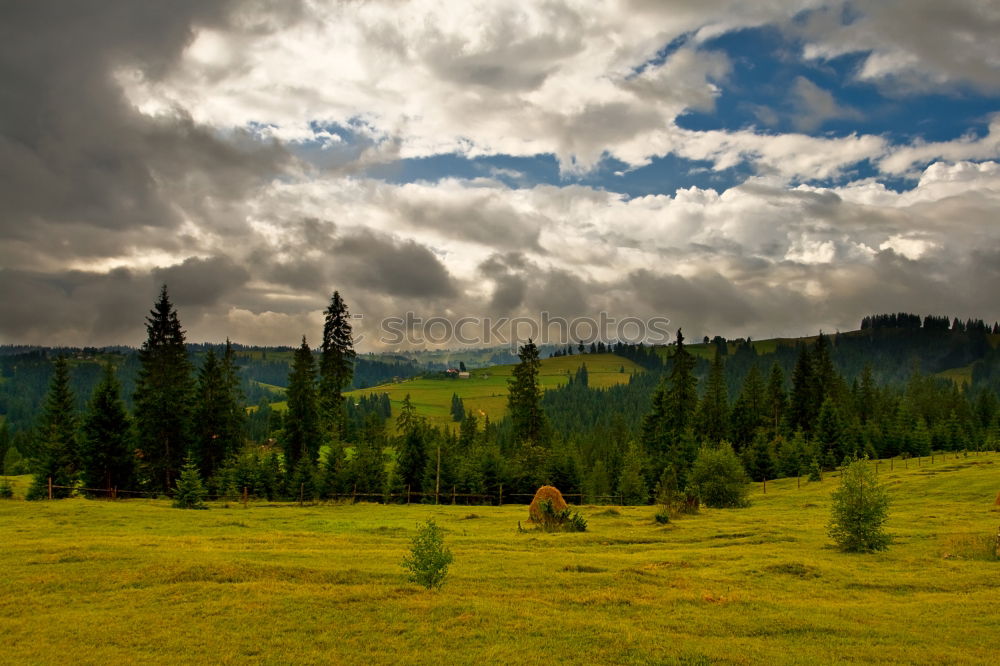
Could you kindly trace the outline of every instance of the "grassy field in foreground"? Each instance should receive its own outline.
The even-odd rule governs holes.
[[[1000,455],[988,454],[880,473],[894,494],[889,527],[896,541],[886,553],[850,556],[833,550],[824,531],[836,477],[796,489],[795,479],[767,483],[767,495],[756,485],[748,510],[706,510],[662,528],[651,522],[652,507],[582,507],[591,529],[582,534],[517,533],[526,507],[333,505],[306,507],[255,504],[184,512],[159,501],[0,502],[0,661],[11,663],[209,662],[214,663],[651,663],[827,663],[832,662],[995,663],[1000,632],[1000,563],[986,559],[984,545],[1000,524],[993,502],[1000,485]],[[429,516],[444,527],[456,560],[443,590],[430,592],[407,582],[399,565],[418,523]]]
[[[389,393],[394,415],[398,415],[403,399],[409,394],[418,414],[427,418],[432,425],[457,427],[450,417],[451,398],[454,393],[462,398],[467,411],[471,410],[481,419],[487,415],[492,421],[501,418],[506,410],[508,383],[515,365],[501,365],[471,371],[469,379],[416,379],[348,392],[348,396]],[[586,354],[542,359],[538,383],[544,389],[566,385],[570,374],[575,373],[582,364],[587,364],[590,387],[602,388],[627,382],[633,372],[642,372],[642,368],[629,360],[613,354]]]

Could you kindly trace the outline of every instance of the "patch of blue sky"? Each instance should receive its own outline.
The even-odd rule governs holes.
[[[772,27],[760,27],[726,33],[705,42],[700,48],[725,52],[732,64],[731,76],[719,83],[721,91],[713,111],[692,111],[679,117],[677,124],[691,130],[738,130],[752,127],[767,133],[799,132],[819,136],[846,136],[852,133],[881,135],[893,143],[908,143],[916,139],[928,141],[947,141],[967,134],[984,135],[990,116],[1000,110],[1000,96],[988,96],[969,89],[955,89],[929,94],[911,94],[903,96],[890,88],[885,91],[873,83],[858,80],[857,74],[869,53],[852,53],[826,60],[805,60],[802,56],[802,44],[797,38]],[[842,113],[834,117],[810,116],[810,109],[796,92],[800,76],[831,96]]]
[[[470,179],[481,178],[492,178],[512,188],[533,187],[537,185],[565,186],[575,184],[625,195],[629,198],[651,195],[674,195],[676,190],[697,187],[722,191],[740,183],[752,173],[747,165],[721,171],[713,171],[711,162],[690,160],[670,155],[654,158],[647,165],[629,170],[628,164],[607,156],[592,170],[583,174],[560,173],[558,162],[554,155],[548,154],[529,157],[517,157],[501,155],[470,158],[457,154],[444,154],[422,158],[404,159],[372,167],[365,172],[367,176],[398,184],[414,182],[436,182],[448,178]]]

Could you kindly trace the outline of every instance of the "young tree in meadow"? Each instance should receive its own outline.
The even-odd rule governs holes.
[[[351,317],[346,304],[341,297],[338,291],[334,291],[330,303],[325,312],[323,337],[319,370],[319,404],[324,434],[329,438],[342,440],[346,435],[346,424],[343,413],[343,391],[349,387],[352,379],[356,354],[353,347]]]
[[[511,381],[509,379],[508,406],[514,431],[514,441],[519,444],[532,444],[537,445],[545,443],[547,426],[545,417],[541,405],[541,393],[538,383],[540,363],[537,347],[530,338],[527,343],[520,347],[518,354],[520,361],[514,368]]]
[[[245,416],[232,358],[231,345],[227,342],[226,352],[221,362],[210,348],[206,354],[198,375],[194,419],[195,441],[195,457],[204,478],[212,477],[227,458],[237,452],[241,443],[242,426]]]
[[[703,446],[699,452],[690,472],[689,479],[690,485],[694,488],[705,505],[714,508],[735,508],[747,506],[750,481],[738,457],[726,441],[716,447]]]
[[[286,466],[293,470],[300,458],[307,457],[311,465],[317,459],[321,443],[320,418],[317,398],[316,375],[316,366],[311,351],[303,335],[301,346],[296,351],[293,358],[286,395],[288,408],[284,420],[284,444],[286,459]]]
[[[53,363],[54,369],[37,435],[36,450],[32,460],[33,480],[27,494],[27,499],[42,499],[48,497],[49,478],[54,486],[63,486],[52,490],[54,499],[68,497],[72,491],[68,488],[76,482],[79,464],[77,434],[77,419],[74,407],[75,399],[69,385],[69,366],[65,357],[59,357]]]
[[[173,504],[174,508],[191,509],[207,509],[205,501],[207,494],[198,471],[198,466],[189,455],[181,469],[174,493],[174,500]]]
[[[164,284],[158,299],[146,320],[147,338],[139,352],[140,367],[134,396],[136,433],[136,443],[152,486],[167,492],[173,489],[175,479],[191,442],[193,381],[191,365],[187,357],[184,332]]]
[[[878,480],[873,464],[866,459],[852,461],[843,468],[840,486],[832,495],[831,519],[828,525],[828,533],[842,550],[849,552],[869,552],[887,549],[891,539],[883,527],[887,519],[890,500],[886,489]]]
[[[134,485],[134,453],[130,420],[121,397],[121,387],[115,375],[114,367],[110,363],[105,366],[101,380],[95,389],[83,420],[80,447],[80,476],[84,487],[99,489],[131,489]]]

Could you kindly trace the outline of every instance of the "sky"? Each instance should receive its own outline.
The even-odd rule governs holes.
[[[352,310],[361,350],[396,349],[379,330],[385,317],[576,317],[662,317],[691,335],[762,338],[854,329],[865,314],[900,311],[1000,320],[1000,2],[993,0],[761,1],[723,0],[320,2],[316,1],[116,0],[94,3],[37,0],[0,5],[0,344],[139,345],[145,337],[143,319],[165,283],[191,340],[288,345],[320,341],[323,309],[336,288]]]

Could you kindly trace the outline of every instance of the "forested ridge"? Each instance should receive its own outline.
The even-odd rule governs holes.
[[[647,503],[666,482],[682,493],[700,450],[731,446],[750,478],[760,480],[822,472],[850,457],[924,456],[934,451],[993,449],[1000,438],[1000,355],[995,349],[999,329],[983,322],[902,313],[865,317],[858,331],[763,343],[718,337],[690,347],[679,330],[674,344],[660,348],[606,341],[550,349],[549,355],[577,354],[581,364],[566,386],[542,392],[537,381],[541,350],[531,341],[522,346],[509,386],[507,415],[492,421],[465,409],[457,394],[452,399],[453,427],[433,427],[407,399],[395,410],[384,393],[344,399],[342,392],[435,371],[402,356],[354,356],[346,303],[335,292],[316,351],[304,337],[298,347],[266,348],[189,344],[165,289],[146,322],[150,337],[142,348],[62,349],[7,347],[0,350],[0,453],[7,473],[35,473],[35,495],[42,492],[42,479],[54,478],[65,494],[76,488],[169,494],[186,457],[193,461],[212,494],[319,500],[344,495],[391,498],[459,496],[470,502],[518,498],[547,483],[589,502]],[[616,387],[591,388],[585,364],[590,353],[614,353],[644,368]],[[287,411],[270,407],[277,400],[287,402]]]

